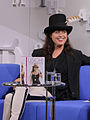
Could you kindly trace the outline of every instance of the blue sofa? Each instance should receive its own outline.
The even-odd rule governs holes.
[[[80,69],[79,81],[80,85],[80,100],[66,101],[56,101],[55,105],[55,120],[90,120],[90,102],[83,102],[86,100],[90,98],[90,66],[82,66]],[[0,64],[0,120],[2,120],[3,111],[4,99],[4,98],[7,93],[12,91],[12,89],[11,87],[3,86],[2,84],[3,82],[7,82],[14,81],[18,76],[20,72],[20,66],[17,64]],[[25,109],[23,115],[22,114],[21,120],[45,120],[45,102],[32,102],[28,101],[30,102],[26,102]],[[51,115],[50,108],[51,104],[49,101],[48,108],[48,120],[51,120]]]

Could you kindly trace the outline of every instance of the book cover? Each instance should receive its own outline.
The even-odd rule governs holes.
[[[45,84],[45,58],[43,57],[36,57],[22,56],[21,60],[20,71],[21,75],[20,73],[21,83],[24,84]]]

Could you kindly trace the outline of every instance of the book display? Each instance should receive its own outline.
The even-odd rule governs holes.
[[[21,79],[21,83],[24,84],[45,84],[45,58],[43,57],[31,57],[27,56],[29,57],[25,56],[22,56],[20,68],[20,72],[21,74],[20,75]]]

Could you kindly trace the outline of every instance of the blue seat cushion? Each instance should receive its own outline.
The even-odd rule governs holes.
[[[23,115],[22,115],[20,120],[37,120],[36,116],[37,108],[38,105],[42,103],[40,102],[33,102],[27,101],[25,105],[25,107]]]
[[[58,119],[63,120],[89,120],[90,118],[90,102],[87,103],[82,101],[83,100],[78,100],[74,101],[74,100],[72,101],[56,101],[55,106],[55,120],[60,120]],[[36,116],[37,116],[37,120],[45,120],[45,103],[41,103],[43,104],[39,104],[37,107],[37,111]],[[51,108],[52,110],[51,106],[52,107],[50,104],[52,103],[49,103],[48,106],[48,120],[51,120],[52,118],[52,113]]]

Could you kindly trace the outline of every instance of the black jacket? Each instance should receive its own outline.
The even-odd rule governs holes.
[[[68,76],[69,84],[73,99],[79,99],[79,71],[81,66],[84,65],[90,65],[90,57],[85,56],[87,55],[82,54],[82,52],[78,50],[73,49],[72,52],[73,50],[74,57],[67,53],[66,55],[67,59],[68,69]],[[36,49],[38,50],[34,50],[32,54],[33,57],[44,57],[43,54],[43,49]]]

